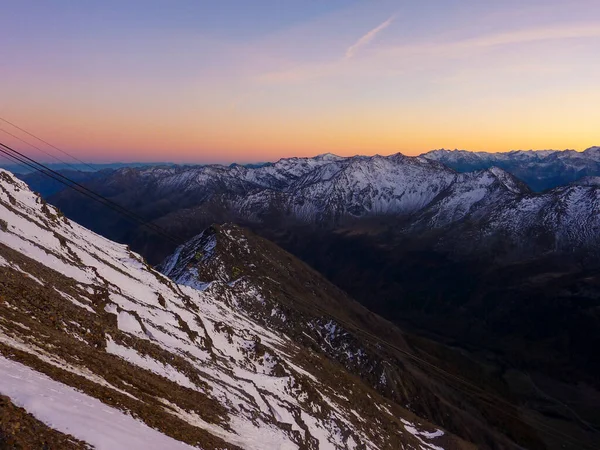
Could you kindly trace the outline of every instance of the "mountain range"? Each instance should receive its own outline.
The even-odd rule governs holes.
[[[493,387],[499,402],[490,404],[475,385],[468,390],[439,368],[449,364],[447,349],[411,335],[361,306],[307,265],[270,242],[236,225],[213,225],[175,250],[156,270],[125,245],[108,240],[68,219],[8,172],[0,170],[0,318],[0,344],[1,400],[0,443],[11,448],[128,448],[371,449],[421,449],[544,448],[544,437],[508,402],[503,385]],[[477,385],[495,384],[487,374],[480,373],[473,363],[456,353],[463,374],[477,373]]]
[[[324,318],[304,317],[308,308],[314,314],[320,304],[340,320],[339,311],[350,314],[351,322],[362,330],[355,342],[364,342],[364,332],[435,357],[436,364],[463,375],[487,392],[501,392],[520,407],[519,418],[540,421],[543,425],[591,443],[597,440],[600,366],[595,354],[600,341],[600,244],[598,147],[581,152],[553,151],[470,155],[460,151],[436,151],[416,157],[400,155],[347,158],[326,154],[311,158],[289,158],[260,166],[162,166],[102,171],[81,183],[158,225],[184,247],[89,201],[69,189],[43,193],[48,202],[59,207],[67,217],[112,240],[127,244],[178,283],[199,289],[213,282],[229,285],[242,274],[255,280],[255,287],[263,299],[275,294],[280,305],[296,304],[290,300],[325,291],[336,292],[300,312],[295,309],[285,317],[299,317],[291,329],[276,320],[277,311],[240,302],[253,319],[310,346],[302,332]],[[500,430],[515,442],[528,448],[561,448],[557,441],[532,434],[520,421],[499,425],[480,403],[469,403],[467,417],[439,406],[463,404],[456,392],[427,381],[416,403],[396,394],[413,391],[418,382],[398,385],[393,394],[377,384],[377,376],[332,351],[345,345],[318,345],[313,348],[360,376],[363,383],[449,432],[485,448],[505,448],[491,430]],[[262,250],[249,253],[263,257],[247,259],[245,249],[223,243],[232,234]],[[403,339],[389,338],[384,322],[364,323],[375,312],[394,329],[401,326]],[[309,265],[299,272],[290,265],[278,245]],[[385,386],[393,386],[400,380],[413,380],[403,372],[390,372],[402,374],[387,380]],[[23,176],[35,191],[40,176]],[[318,282],[305,274],[314,269],[320,273]],[[379,361],[396,359],[387,354]]]
[[[321,228],[338,229],[355,223],[392,218],[405,235],[434,231],[439,235],[437,245],[450,251],[471,254],[494,253],[496,258],[521,258],[526,254],[538,255],[549,251],[573,254],[594,253],[598,247],[599,221],[597,214],[587,214],[598,207],[598,186],[593,177],[585,177],[576,182],[539,193],[534,192],[523,182],[508,172],[496,167],[465,173],[459,173],[432,159],[441,153],[434,152],[421,157],[407,157],[402,155],[343,158],[328,154],[310,158],[289,158],[262,167],[226,166],[128,168],[92,176],[88,184],[103,195],[137,212],[178,235],[188,239],[213,222],[229,221],[281,228],[307,225]],[[118,216],[105,215],[99,222],[96,214],[90,214],[85,199],[70,191],[62,191],[49,198],[69,216],[116,240],[125,240],[156,264],[173,248],[154,244],[152,249],[145,249],[147,234],[134,231]],[[124,237],[134,232],[133,241]],[[597,155],[590,149],[588,155]]]
[[[423,157],[441,162],[459,172],[467,172],[495,167],[501,168],[511,173],[526,183],[535,191],[541,191],[570,183],[587,176],[597,176],[600,171],[600,147],[591,147],[581,152],[570,150],[515,151],[495,153],[479,152],[460,150],[437,150],[426,153]]]

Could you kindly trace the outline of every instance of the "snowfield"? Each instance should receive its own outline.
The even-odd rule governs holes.
[[[168,437],[117,409],[109,407],[98,400],[50,378],[23,365],[0,356],[0,387],[2,394],[11,398],[16,405],[24,408],[38,419],[51,427],[64,433],[69,434],[92,445],[99,450],[136,449],[158,450],[173,449],[192,449],[193,447]]]

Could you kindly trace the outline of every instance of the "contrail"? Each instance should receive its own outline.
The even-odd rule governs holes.
[[[360,38],[351,46],[347,50],[345,56],[346,59],[349,59],[355,56],[356,52],[363,47],[373,40],[376,36],[378,34],[389,26],[390,26],[393,21],[395,17],[391,16],[390,18],[373,29],[368,32]]]

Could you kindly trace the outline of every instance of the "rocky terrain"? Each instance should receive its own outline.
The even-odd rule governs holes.
[[[283,322],[290,306],[244,277],[243,268],[207,265],[216,275],[210,282],[177,284],[147,265],[139,255],[70,221],[8,172],[1,171],[0,176],[0,386],[3,416],[0,425],[0,443],[23,442],[28,449],[43,441],[71,448],[193,448],[340,448],[431,448],[474,448],[469,444],[412,412],[389,396],[384,395],[325,352],[315,350],[258,316],[252,305],[268,304],[272,316]],[[336,322],[312,314],[314,330],[309,337],[320,348],[329,337],[319,335],[329,329],[330,339],[339,339]],[[240,236],[232,236],[230,244],[249,251]],[[317,301],[319,294],[306,288],[302,298]],[[31,434],[33,425],[41,432]]]
[[[208,282],[218,281],[230,283],[240,277],[233,285],[240,299],[246,299],[239,306],[249,312],[254,319],[288,336],[294,341],[325,355],[343,366],[385,397],[446,428],[483,447],[503,448],[512,446],[507,436],[532,448],[542,445],[531,428],[519,418],[514,407],[491,406],[476,396],[465,395],[463,388],[432,365],[446,367],[448,354],[461,361],[463,374],[476,375],[478,387],[492,388],[493,393],[503,396],[507,394],[506,387],[476,365],[445,348],[440,348],[431,342],[419,342],[399,330],[396,326],[367,310],[331,284],[316,272],[272,243],[236,226],[228,224],[211,227],[181,247],[159,267],[162,271],[180,284],[201,288]],[[256,288],[261,302],[256,302]]]

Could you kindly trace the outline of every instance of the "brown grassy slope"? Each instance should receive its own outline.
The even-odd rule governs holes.
[[[397,327],[361,306],[307,265],[271,242],[235,225],[226,224],[221,226],[213,225],[205,234],[204,241],[197,243],[200,247],[216,236],[216,248],[210,255],[195,247],[185,248],[180,256],[180,267],[197,269],[201,281],[221,280],[233,284],[241,299],[248,286],[258,286],[265,302],[257,302],[253,296],[249,296],[243,306],[253,317],[288,335],[297,342],[336,361],[388,399],[399,405],[406,406],[415,413],[484,448],[515,448],[518,444],[533,448],[545,448],[533,429],[522,420],[516,407],[492,404],[478,396],[466,395],[471,392],[459,384],[406,355],[415,355],[436,365],[475,380],[479,387],[501,396],[507,395],[506,387],[492,378],[467,358],[451,353],[451,363],[420,346],[408,344],[405,334]],[[332,320],[339,330],[325,342],[323,336]],[[348,353],[355,354],[364,353],[362,357],[349,357]],[[447,348],[442,354],[448,358]]]

